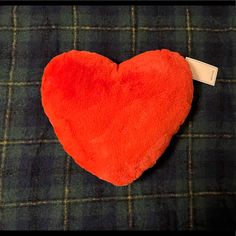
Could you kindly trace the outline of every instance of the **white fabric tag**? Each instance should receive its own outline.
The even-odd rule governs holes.
[[[209,64],[203,62],[192,58],[186,57],[186,61],[188,62],[193,75],[193,79],[197,81],[199,81],[206,84],[214,86],[215,84],[216,79],[218,70],[218,68]]]

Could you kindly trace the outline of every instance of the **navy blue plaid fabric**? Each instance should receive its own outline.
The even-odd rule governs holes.
[[[234,230],[236,226],[236,54],[236,30],[235,7],[165,6],[0,6],[0,13],[0,228],[4,230],[187,230],[204,230],[213,229]],[[102,54],[117,62],[121,62],[143,51],[166,48],[220,67],[215,88],[194,81],[195,91],[193,105],[190,115],[162,157],[153,168],[145,172],[143,176],[128,187],[115,187],[94,177],[75,164],[62,149],[42,108],[40,93],[41,77],[45,66],[53,56],[72,49],[95,51]]]

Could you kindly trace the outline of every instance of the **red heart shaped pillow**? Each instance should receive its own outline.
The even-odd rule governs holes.
[[[149,51],[136,56],[120,64],[117,64],[105,57],[95,53],[73,50],[57,56],[50,61],[46,67],[43,74],[41,91],[44,110],[54,128],[56,135],[67,153],[83,168],[100,178],[119,186],[126,185],[134,181],[147,169],[153,166],[168,146],[172,136],[176,133],[190,111],[193,95],[193,88],[192,75],[187,62],[178,53],[163,49],[164,50]]]

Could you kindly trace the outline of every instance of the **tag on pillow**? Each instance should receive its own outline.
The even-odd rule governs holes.
[[[200,82],[210,85],[214,86],[215,84],[216,79],[218,70],[218,68],[209,64],[203,62],[192,58],[186,57],[186,61],[188,62],[193,75],[193,79]]]

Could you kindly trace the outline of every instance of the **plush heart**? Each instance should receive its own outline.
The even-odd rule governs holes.
[[[74,50],[58,55],[49,62],[44,71],[41,90],[42,102],[45,112],[54,128],[56,135],[67,153],[83,168],[100,178],[118,186],[126,185],[134,181],[147,169],[153,166],[168,146],[172,137],[176,133],[190,111],[193,95],[193,88],[192,75],[187,62],[177,53],[164,49],[142,53],[120,64],[115,63],[102,55],[85,51],[78,51]]]

